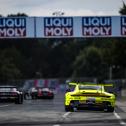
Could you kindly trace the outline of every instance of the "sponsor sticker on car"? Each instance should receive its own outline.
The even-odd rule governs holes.
[[[94,104],[96,99],[93,97],[88,97],[86,101],[87,104]]]

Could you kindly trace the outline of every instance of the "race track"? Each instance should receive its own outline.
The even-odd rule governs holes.
[[[45,99],[31,100],[30,98],[26,100],[23,101],[25,102],[21,105],[17,105],[13,103],[0,103],[0,126],[42,126],[87,126],[126,126],[126,112],[125,112],[118,107],[117,106],[114,113],[105,113],[102,111],[90,110],[86,110],[74,112],[65,112],[64,109],[64,95],[63,93],[59,93],[57,94],[56,94],[54,99],[52,100]]]

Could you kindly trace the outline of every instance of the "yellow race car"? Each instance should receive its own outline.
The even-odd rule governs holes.
[[[96,108],[101,109],[107,112],[113,112],[115,107],[115,99],[116,99],[114,94],[112,93],[107,92],[104,87],[107,86],[112,86],[112,84],[99,84],[89,83],[85,82],[87,83],[69,83],[69,87],[71,88],[68,88],[66,93],[65,94],[65,111],[73,111],[83,108],[88,108],[88,109],[92,108]]]

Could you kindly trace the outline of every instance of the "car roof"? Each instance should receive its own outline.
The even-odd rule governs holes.
[[[0,85],[0,88],[16,88],[16,86],[8,85]]]

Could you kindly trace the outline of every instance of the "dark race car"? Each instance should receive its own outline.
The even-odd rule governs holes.
[[[4,101],[10,102],[14,102],[16,104],[22,104],[23,102],[23,93],[16,88],[16,86],[5,85],[1,85],[3,86],[0,86],[0,102],[6,102]]]
[[[53,91],[48,88],[32,88],[30,94],[32,98],[32,99],[43,98],[53,99],[54,98],[54,94]]]

